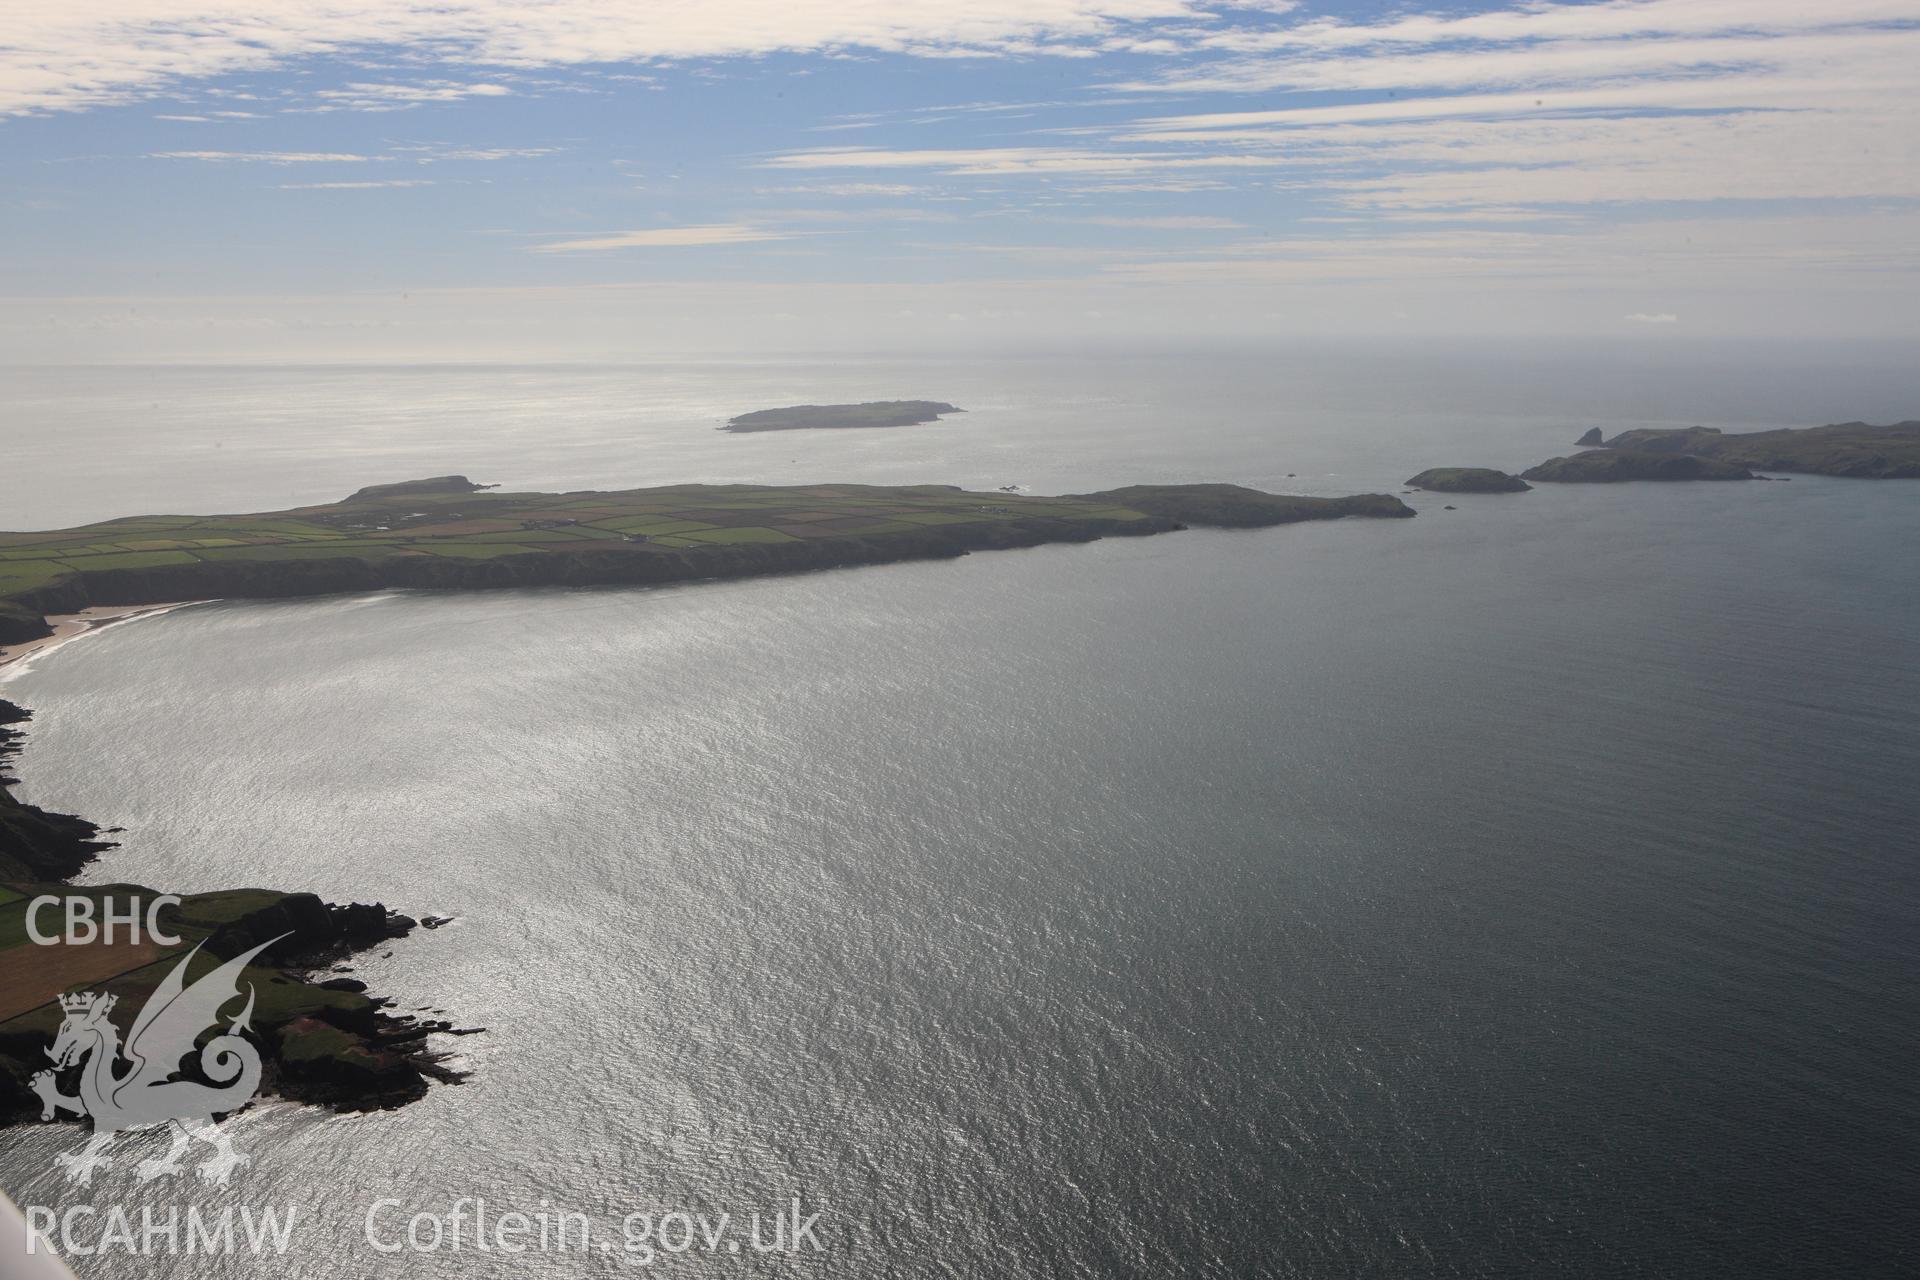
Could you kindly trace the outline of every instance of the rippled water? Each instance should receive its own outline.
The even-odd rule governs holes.
[[[26,795],[129,829],[93,876],[200,889],[260,882],[459,916],[358,965],[376,989],[490,1029],[457,1045],[475,1076],[395,1114],[337,1119],[272,1105],[242,1117],[243,1201],[310,1208],[294,1254],[271,1263],[99,1262],[83,1275],[584,1275],[622,1270],[604,1257],[374,1256],[360,1240],[367,1205],[380,1196],[439,1212],[465,1194],[529,1211],[543,1199],[611,1223],[633,1208],[745,1213],[804,1198],[828,1251],[783,1269],[822,1275],[1738,1276],[1891,1274],[1920,1256],[1911,1189],[1920,1183],[1920,865],[1918,488],[1805,478],[1786,484],[1564,488],[1419,502],[1422,518],[1117,541],[739,583],[200,605],[46,655],[3,687],[40,713],[23,767]],[[1399,476],[1435,461],[1523,463],[1563,449],[1566,423],[1460,413],[1468,443],[1358,414],[1267,435],[1232,414],[1188,424],[1189,471],[1250,481]],[[7,1131],[0,1184],[22,1202],[71,1203],[47,1163],[75,1130]],[[1143,478],[1172,449],[1136,412],[1091,479]],[[1035,446],[951,479],[1061,464],[1073,446],[1039,428]],[[200,1189],[114,1186],[126,1203],[226,1202]],[[676,1269],[773,1273],[756,1258],[691,1254]]]

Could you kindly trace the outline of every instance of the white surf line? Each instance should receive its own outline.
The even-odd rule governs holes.
[[[0,648],[0,684],[5,684],[30,670],[38,659],[78,641],[104,632],[120,625],[162,615],[178,609],[210,601],[184,601],[148,606],[91,608],[76,614],[52,615],[47,619],[54,628],[54,635]]]

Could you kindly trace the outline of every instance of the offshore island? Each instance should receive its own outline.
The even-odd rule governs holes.
[[[750,412],[730,418],[721,430],[736,433],[805,429],[886,428],[916,425],[937,420],[944,415],[965,412],[955,406],[943,402],[920,400],[898,400],[829,405],[803,405]]]
[[[456,474],[365,487],[340,502],[258,514],[138,516],[56,531],[0,533],[0,644],[31,644],[49,637],[81,611],[227,597],[285,597],[403,587],[470,589],[555,584],[655,584],[964,555],[969,552],[1172,532],[1191,526],[1247,528],[1350,517],[1407,518],[1416,513],[1392,495],[1299,498],[1225,484],[1142,486],[1056,497],[970,492],[954,487],[687,485],[610,492],[498,493]],[[251,888],[192,895],[160,917],[181,944],[32,946],[26,932],[28,903],[40,894],[150,900],[156,891],[130,884],[71,886],[66,882],[112,844],[85,818],[46,812],[10,794],[14,779],[0,767],[0,1125],[37,1118],[42,1110],[30,1084],[61,1021],[58,996],[79,989],[105,990],[137,1010],[181,953],[201,944],[200,971],[281,934],[291,935],[246,970],[258,998],[253,1024],[265,1066],[261,1092],[349,1111],[396,1106],[425,1095],[429,1080],[458,1081],[427,1037],[471,1030],[394,1014],[357,979],[334,975],[344,957],[409,933],[417,923],[378,904],[326,904],[310,893]],[[0,701],[0,766],[17,748],[25,710]]]

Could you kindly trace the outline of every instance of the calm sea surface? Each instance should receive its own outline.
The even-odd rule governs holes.
[[[614,1241],[627,1212],[768,1213],[800,1196],[827,1252],[786,1262],[698,1250],[655,1266],[676,1273],[848,1276],[1881,1276],[1920,1268],[1920,484],[1796,478],[1792,483],[1545,488],[1518,496],[1413,497],[1420,519],[1177,535],[724,584],[205,604],[110,630],[11,671],[0,692],[37,710],[22,794],[128,830],[90,876],[189,891],[260,883],[458,917],[355,963],[375,989],[489,1032],[450,1043],[473,1079],[393,1114],[341,1118],[267,1104],[234,1122],[253,1163],[229,1191],[133,1182],[128,1161],[81,1197],[49,1169],[78,1130],[28,1127],[0,1134],[0,1186],[22,1203],[299,1205],[294,1251],[279,1260],[79,1259],[83,1277],[627,1275],[610,1255],[374,1254],[362,1241],[368,1206],[392,1197],[386,1230],[474,1195],[497,1211],[580,1210]],[[247,510],[339,496],[363,483],[448,470],[525,489],[708,480],[1022,483],[1046,493],[1136,481],[1221,479],[1312,493],[1387,488],[1428,464],[1530,465],[1592,425],[1778,425],[1920,414],[1920,385],[1902,372],[1483,365],[1150,361],[536,369],[10,371],[3,433],[13,529],[153,510]],[[726,414],[793,400],[946,397],[972,413],[915,430],[731,437],[709,429]]]

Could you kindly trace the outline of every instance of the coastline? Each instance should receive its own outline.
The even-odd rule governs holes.
[[[684,486],[559,494],[482,492],[462,477],[451,477],[475,492],[355,496],[339,503],[275,512],[209,517],[138,517],[33,535],[35,554],[7,559],[0,587],[0,634],[14,638],[10,661],[44,650],[51,617],[68,623],[66,640],[124,617],[208,599],[305,597],[397,588],[474,589],[556,585],[651,585],[961,556],[976,552],[1174,532],[1191,527],[1250,528],[1341,518],[1411,518],[1416,511],[1386,493],[1320,497],[1272,494],[1229,484],[1147,485],[1050,497],[969,492],[946,485]]]
[[[0,646],[0,685],[26,670],[30,659],[119,624],[156,616],[203,601],[179,601],[157,604],[122,606],[90,606],[76,612],[47,615],[46,621],[52,632],[44,637]]]
[[[120,522],[68,532],[73,538],[135,540],[81,569],[52,556],[53,578],[0,598],[10,610],[16,642],[0,649],[0,684],[28,669],[36,657],[112,627],[212,599],[317,596],[395,587],[470,589],[541,585],[658,584],[963,556],[974,552],[1173,532],[1190,527],[1249,528],[1350,516],[1409,518],[1416,513],[1391,495],[1314,498],[1274,495],[1230,485],[1147,486],[1049,499],[968,493],[948,486],[687,487],[608,494],[358,495],[341,504],[277,514],[295,533],[231,527],[259,517],[213,517],[218,535],[196,542],[184,525],[161,532]],[[259,987],[273,996],[258,1012],[268,1093],[348,1111],[398,1106],[463,1077],[427,1037],[476,1031],[402,1015],[354,979],[324,977],[320,965],[407,934],[416,922],[377,904],[327,904],[310,893],[238,888],[188,897],[180,910],[211,955],[238,954],[252,944],[291,934],[260,966]],[[130,1002],[146,1000],[161,971],[154,958],[95,955],[9,955],[7,1017],[0,1024],[0,1127],[35,1111],[28,1078],[61,1023],[55,997],[79,984],[101,987]],[[114,889],[72,882],[112,841],[85,817],[47,812],[12,796],[13,777],[0,769],[0,916],[23,912],[35,895],[93,896]],[[29,712],[0,699],[0,763],[19,750]],[[505,533],[504,542],[461,542],[476,533]]]

